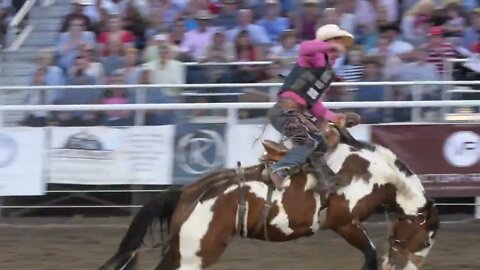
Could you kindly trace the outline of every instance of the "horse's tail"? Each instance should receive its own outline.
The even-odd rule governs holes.
[[[160,194],[144,205],[134,217],[128,229],[126,234],[122,240],[117,251],[100,269],[101,270],[108,269],[108,266],[115,265],[116,269],[121,269],[133,259],[135,258],[135,251],[142,245],[144,237],[148,231],[149,228],[153,225],[155,220],[159,221],[162,234],[168,233],[169,229],[169,225],[172,217],[180,198],[181,190],[174,189],[176,190],[168,190]]]

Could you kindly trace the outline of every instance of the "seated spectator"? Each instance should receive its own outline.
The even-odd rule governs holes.
[[[404,63],[400,58],[395,55],[390,51],[389,52],[389,47],[390,43],[389,38],[384,35],[379,38],[378,43],[378,47],[371,50],[367,55],[370,56],[375,56],[378,58],[383,59],[383,75],[386,80],[390,80],[396,72],[396,68],[400,65]]]
[[[170,47],[171,55],[174,59],[178,59],[179,55],[179,54],[183,54],[183,52],[181,52],[179,47],[170,42],[171,38],[168,37],[172,34],[158,34],[148,41],[147,46],[147,48],[143,51],[142,60],[145,62],[152,62],[159,61],[159,58],[158,47],[163,45],[168,46]]]
[[[269,45],[271,42],[264,28],[260,26],[253,23],[253,14],[251,10],[245,9],[241,9],[243,10],[239,10],[238,19],[238,25],[232,29],[227,32],[228,41],[232,42],[237,39],[241,32],[247,31],[250,37],[252,42],[256,45]]]
[[[357,46],[352,48],[348,53],[345,63],[341,66],[337,72],[338,76],[342,78],[343,81],[353,83],[362,81],[363,77],[363,70],[364,66],[363,61],[363,51],[362,47]],[[358,86],[347,86],[346,89],[347,92],[354,92],[358,90]]]
[[[160,6],[155,5],[150,8],[149,13],[147,19],[145,34],[147,40],[151,39],[152,38],[156,35],[161,33],[165,33],[167,32],[169,28],[165,21],[164,22],[163,12]],[[176,21],[174,25],[177,23]],[[182,22],[183,24],[183,19]]]
[[[116,111],[104,111],[103,124],[107,126],[129,126],[133,125],[132,115],[131,111],[123,111],[120,110]],[[128,93],[125,89],[119,88],[105,90],[103,94],[102,104],[128,104]],[[122,84],[124,81],[123,75],[120,71],[116,71],[109,80],[109,84]]]
[[[290,22],[289,18],[284,17],[280,16],[280,6],[278,0],[266,0],[266,9],[265,16],[256,22],[257,24],[264,28],[266,32],[269,37],[270,41],[275,43],[278,42],[281,34],[290,27]]]
[[[463,15],[461,9],[459,1],[457,2],[451,2],[446,5],[446,15],[448,19],[442,26],[446,36],[446,40],[455,46],[461,45],[462,41],[463,33],[465,29],[466,25],[466,20]]]
[[[426,45],[426,49],[428,54],[427,62],[435,64],[437,68],[438,73],[442,75],[446,71],[447,59],[456,58],[456,51],[452,44],[445,40],[443,28],[440,26],[436,26],[431,28],[429,35],[429,40]]]
[[[89,89],[88,86],[95,84],[95,79],[92,77],[86,74],[87,64],[87,60],[81,56],[77,56],[72,67],[68,70],[67,83],[69,85],[85,85],[85,88],[81,89],[71,89],[67,91],[60,92],[56,104],[88,104],[97,103],[100,99],[101,90],[95,89]],[[89,112],[61,112],[57,113],[57,120],[60,126],[74,126],[95,125],[97,122],[97,113],[88,111]]]
[[[95,35],[91,32],[85,31],[85,26],[81,19],[76,18],[69,21],[69,27],[68,32],[61,33],[57,49],[57,53],[59,57],[58,65],[65,70],[72,66],[76,58],[79,54],[82,45],[86,44],[92,47],[95,47]]]
[[[339,14],[340,23],[339,24],[340,28],[351,33],[356,33],[357,31],[357,20],[354,14],[353,13],[355,9],[354,8],[354,3],[351,1],[337,1],[335,5],[335,10],[337,14]]]
[[[200,57],[207,46],[211,44],[213,35],[215,30],[211,25],[212,16],[208,10],[200,10],[195,14],[195,18],[198,23],[198,29],[192,30],[186,32],[183,41],[180,46],[181,50],[190,54],[190,55],[194,61],[198,61],[199,57]]]
[[[378,85],[362,86],[364,85],[358,87],[356,98],[357,101],[385,101],[385,87]],[[374,82],[382,81],[381,64],[379,59],[372,57],[364,59],[363,81]],[[362,117],[362,122],[368,124],[377,123],[382,122],[384,116],[383,109],[379,108],[368,108],[366,109],[361,109],[359,113]]]
[[[472,12],[470,16],[471,26],[467,28],[464,32],[463,39],[463,47],[471,50],[474,43],[480,40],[480,8],[477,8]]]
[[[37,86],[50,86],[63,85],[65,84],[65,80],[63,72],[60,68],[54,65],[54,50],[44,49],[39,51],[37,58],[37,66],[33,72],[29,75],[30,85]],[[52,104],[55,102],[55,98],[58,94],[53,88],[48,90],[29,90],[27,101],[29,105],[43,105]],[[23,122],[23,125],[36,127],[47,126],[49,112],[39,111],[37,112],[33,111],[28,114]]]
[[[185,24],[187,31],[198,29],[199,25],[198,26],[198,21],[195,17],[196,14],[201,10],[206,10],[210,12],[210,14],[217,14],[210,8],[212,7],[211,3],[207,0],[198,0],[194,1],[189,1],[183,15],[183,19],[185,20]]]
[[[121,74],[124,81],[120,83],[129,84],[139,84],[141,79],[142,69],[138,65],[138,56],[139,52],[136,48],[131,48],[127,50],[124,60],[123,68],[117,70],[112,73],[115,74]],[[133,98],[134,94],[129,92],[129,96]]]
[[[319,0],[303,0],[303,4],[302,9],[298,15],[298,19],[295,22],[295,27],[299,35],[301,40],[311,40],[315,38],[315,32],[316,32],[320,17]]]
[[[221,27],[222,27],[228,30],[232,29],[237,26],[238,16],[238,0],[220,0],[221,4],[220,6],[220,10],[218,14],[214,20],[214,25]]]
[[[261,48],[253,44],[248,31],[243,29],[238,35],[235,42],[235,60],[248,62],[249,61],[260,61],[264,60],[263,51]],[[256,82],[262,78],[262,71],[263,67],[259,65],[242,65],[236,66],[233,78],[234,82],[241,83],[252,83]]]
[[[143,19],[141,14],[138,10],[133,3],[129,3],[126,8],[125,15],[123,18],[123,28],[127,31],[132,33],[134,37],[134,46],[138,49],[144,49],[146,42],[145,31],[147,26],[147,22]]]
[[[92,23],[90,18],[86,15],[84,14],[85,10],[85,7],[89,6],[93,4],[93,0],[74,0],[72,6],[73,6],[72,11],[63,18],[63,21],[60,30],[60,32],[65,32],[69,30],[70,22],[71,21],[75,19],[76,19],[80,20],[82,24],[83,24],[86,31],[93,31]]]
[[[275,61],[280,64],[281,64],[282,68],[281,75],[286,77],[290,72],[294,65],[298,57],[299,53],[299,46],[297,43],[296,34],[294,30],[288,29],[281,34],[280,39],[281,44],[276,46],[271,49],[270,54],[268,58]]]
[[[234,49],[233,44],[226,41],[225,34],[221,30],[217,30],[212,38],[212,42],[206,47],[200,60],[200,61],[205,62],[211,62],[222,63],[231,62],[235,60]],[[222,81],[225,82],[229,80],[230,70],[224,66],[218,66],[213,65],[204,67],[205,75],[209,78],[203,81],[213,83]]]
[[[374,1],[364,0],[355,0],[357,1],[352,1],[355,3],[354,14],[357,20],[357,25],[368,29],[372,27],[376,24],[377,20],[377,15],[375,5],[376,5],[378,1],[372,2]]]
[[[170,43],[174,45],[179,46],[184,42],[186,31],[185,23],[183,19],[178,19],[175,23],[173,27],[170,32],[169,37],[168,35]]]
[[[393,23],[393,24],[380,25],[380,30],[381,36],[388,40],[388,44],[387,48],[389,55],[397,56],[403,61],[408,61],[415,58],[414,47],[409,43],[403,40],[402,39],[400,33],[400,29],[397,24]]]
[[[101,56],[107,56],[110,54],[108,45],[110,44],[121,45],[121,52],[128,48],[132,47],[134,40],[133,33],[129,31],[123,30],[122,22],[122,18],[117,15],[110,15],[109,22],[109,28],[108,32],[104,32],[99,35],[98,40],[100,46],[99,50]]]
[[[172,57],[175,54],[172,54],[171,47],[166,45],[158,45],[159,60],[150,62],[144,64],[144,68],[148,71],[149,77],[149,82],[153,84],[185,84],[185,68],[183,64]],[[161,91],[162,93],[172,97],[179,97],[181,89],[177,88],[173,88],[169,89],[162,89]],[[152,89],[148,93],[158,92]]]
[[[415,46],[420,46],[426,42],[426,36],[428,32],[430,26],[430,22],[435,8],[434,4],[429,0],[420,1],[404,14],[401,24],[401,30],[406,41],[410,42]]]
[[[95,84],[104,84],[105,82],[105,72],[102,63],[98,62],[97,55],[95,50],[92,46],[85,44],[81,46],[80,52],[80,56],[82,56],[86,61],[86,74],[90,76],[95,79]]]
[[[103,66],[105,74],[108,77],[112,75],[113,71],[114,71],[123,67],[125,50],[123,46],[118,42],[113,41],[108,44],[108,48],[109,54],[106,56],[101,58],[101,62]]]

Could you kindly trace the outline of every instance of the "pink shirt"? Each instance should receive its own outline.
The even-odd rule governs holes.
[[[303,41],[300,45],[300,55],[297,64],[302,67],[319,68],[323,67],[326,65],[324,53],[327,53],[332,47],[328,43],[321,41],[313,40],[308,41]],[[310,113],[317,118],[324,118],[330,121],[335,121],[336,114],[325,107],[322,101],[318,100],[310,110]],[[306,102],[303,98],[293,91],[286,91],[279,95],[280,97],[292,99],[297,103],[303,106],[306,106]]]
[[[127,99],[122,97],[111,97],[109,98],[104,98],[103,100],[103,104],[127,104]],[[128,116],[128,111],[109,111],[105,113],[112,118],[122,118]]]

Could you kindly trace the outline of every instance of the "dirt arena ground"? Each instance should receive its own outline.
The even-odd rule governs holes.
[[[91,218],[49,219],[20,218],[16,219],[3,219],[0,225],[0,270],[74,270],[97,269],[113,253],[121,239],[129,222],[129,218]],[[289,270],[329,270],[333,269],[340,270],[360,269],[362,257],[359,252],[330,231],[322,231],[315,236],[286,243],[268,243],[239,239],[235,240],[218,263],[211,269],[216,270],[258,270],[262,269]],[[436,270],[467,270],[480,269],[480,223],[472,223],[444,224],[437,241],[423,269]],[[385,225],[378,224],[367,226],[379,252],[383,254],[386,231]],[[146,251],[142,257],[141,269],[152,269],[156,261],[157,251]]]

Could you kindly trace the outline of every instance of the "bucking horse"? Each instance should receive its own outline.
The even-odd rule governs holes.
[[[384,269],[419,269],[433,245],[439,228],[439,215],[432,200],[428,198],[419,178],[387,148],[378,145],[357,141],[345,127],[339,127],[329,124],[323,130],[328,146],[326,157],[328,165],[342,178],[333,191],[320,188],[321,180],[308,164],[299,168],[292,168],[282,191],[275,190],[268,176],[267,168],[286,154],[287,147],[272,141],[262,141],[266,152],[257,166],[226,169],[211,173],[193,183],[163,192],[142,207],[134,218],[117,251],[100,269],[122,269],[132,260],[136,258],[148,230],[155,221],[160,222],[164,239],[161,248],[161,260],[155,270],[196,270],[208,268],[218,260],[234,236],[267,241],[282,242],[312,235],[320,229],[330,229],[364,254],[365,262],[361,269],[371,270]],[[395,218],[389,226],[388,251],[380,263],[377,255],[377,251],[362,223],[382,205]]]

